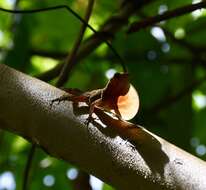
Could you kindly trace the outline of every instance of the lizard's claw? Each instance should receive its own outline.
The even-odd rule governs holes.
[[[89,123],[93,120],[92,116],[88,116],[88,117],[85,122],[85,124],[88,128]]]
[[[130,142],[129,142],[127,138],[125,141],[125,144],[130,146],[134,151],[135,149],[135,145],[134,145]]]
[[[56,102],[57,102],[58,105],[60,102],[60,98],[56,98],[56,99],[51,100],[50,105],[52,107],[55,101]]]
[[[58,98],[54,98],[56,99],[51,100],[50,106],[52,107],[53,103],[56,102],[57,102],[58,105],[61,101],[69,100],[67,99],[69,99],[69,95],[67,94],[65,94],[61,96]]]

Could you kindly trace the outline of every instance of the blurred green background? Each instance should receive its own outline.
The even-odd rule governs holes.
[[[205,160],[206,156],[206,84],[204,80],[206,73],[206,33],[205,29],[206,23],[206,11],[201,9],[177,18],[162,22],[155,26],[151,26],[132,34],[126,34],[127,26],[117,32],[112,44],[125,60],[130,74],[131,82],[139,92],[140,100],[140,111],[132,122],[142,125],[172,143]],[[71,48],[77,36],[81,22],[65,10],[56,10],[56,11],[25,15],[16,15],[0,12],[0,63],[8,65],[30,75],[35,76],[55,67],[65,56]],[[121,71],[121,67],[117,59],[106,45],[104,43],[78,64],[72,71],[70,79],[65,86],[78,88],[82,90],[102,88],[114,72]],[[0,131],[0,190],[6,189],[10,190],[21,189],[24,169],[31,145],[22,138],[4,131]],[[29,189],[74,189],[73,181],[78,172],[74,166],[51,157],[38,148],[36,152],[32,166],[32,178]],[[30,9],[65,4],[71,7],[82,16],[84,12],[88,1],[80,0],[46,0],[36,1],[22,0],[18,1],[12,0],[0,0],[0,7],[12,9],[16,7],[22,9]],[[130,19],[130,22],[143,19],[141,17],[156,15],[184,5],[199,2],[188,0],[175,0],[171,1],[158,0],[145,7]],[[107,0],[101,1],[97,0],[89,23],[97,30],[119,7],[120,2]],[[93,177],[89,177],[93,190],[112,190],[112,188]],[[85,39],[91,35],[92,31],[86,30]],[[49,81],[54,84],[55,79]]]

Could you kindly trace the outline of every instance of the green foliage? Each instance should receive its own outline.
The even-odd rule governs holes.
[[[121,55],[124,59],[129,70],[132,84],[136,87],[139,93],[141,102],[140,111],[134,120],[134,122],[142,125],[180,147],[206,160],[206,116],[206,83],[196,86],[191,90],[187,91],[184,96],[171,102],[170,96],[174,97],[193,84],[193,82],[205,76],[205,70],[206,56],[205,52],[206,46],[205,42],[206,36],[205,29],[206,21],[205,12],[203,9],[202,12],[189,14],[160,23],[156,29],[162,28],[170,33],[174,38],[171,37],[162,31],[166,37],[164,40],[156,30],[156,36],[151,31],[153,27],[149,27],[133,34],[125,35],[125,28],[115,33],[115,37],[112,43],[115,48]],[[12,15],[4,12],[0,12],[0,62],[6,64],[31,75],[37,75],[46,71],[54,67],[63,60],[61,56],[53,58],[54,55],[65,54],[71,49],[78,34],[79,28],[81,23],[71,14],[64,10],[55,10],[55,11],[24,15]],[[72,71],[69,81],[64,85],[67,87],[74,87],[84,90],[95,89],[103,87],[107,80],[105,73],[111,68],[121,72],[121,67],[116,58],[104,43],[77,64]],[[59,160],[50,157],[41,150],[37,150],[32,167],[30,186],[30,190],[39,189],[74,189],[72,181],[68,179],[67,172],[72,166]],[[29,143],[21,138],[0,130],[0,180],[2,174],[6,171],[11,171],[15,178],[17,189],[21,189],[24,169],[30,147]],[[70,6],[82,16],[86,7],[87,1],[79,0],[74,1],[62,0],[58,0],[31,1],[21,0],[17,8],[28,9],[44,7],[61,4],[66,4]],[[104,0],[106,1],[97,1],[90,22],[93,27],[97,29],[120,7],[116,1]],[[178,0],[168,1],[158,0],[143,8],[140,13],[130,18],[130,21],[138,20],[142,20],[141,12],[145,16],[154,16],[161,10],[171,10],[184,5],[191,3],[191,0]],[[51,187],[46,186],[43,182],[48,174],[50,181],[53,175],[55,181]],[[13,4],[9,1],[5,0],[0,0],[0,6],[7,8],[12,8]],[[159,107],[151,112],[153,107],[164,101],[164,105]],[[103,184],[103,190],[113,190],[110,186]],[[93,33],[89,30],[86,31],[85,39]]]

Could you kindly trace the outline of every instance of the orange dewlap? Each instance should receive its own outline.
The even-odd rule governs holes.
[[[134,87],[130,84],[130,87],[128,93],[124,96],[119,96],[117,102],[118,109],[120,113],[123,120],[129,120],[133,118],[137,113],[139,108],[139,97],[137,92]]]

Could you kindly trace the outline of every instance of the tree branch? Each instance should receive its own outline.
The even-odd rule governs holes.
[[[26,190],[29,189],[28,186],[30,172],[32,164],[33,158],[35,154],[36,146],[35,144],[32,144],[30,149],[29,152],[28,157],[24,171],[23,184],[22,190]]]
[[[68,54],[65,50],[65,52],[53,51],[48,51],[37,49],[31,49],[30,51],[30,55],[36,55],[40,56],[53,58],[56,59],[62,59],[67,58],[65,57],[69,55]],[[1,52],[1,48],[0,50]]]
[[[169,143],[139,126],[126,122],[114,119],[101,111],[97,109],[95,112],[100,120],[94,120],[87,128],[84,124],[88,111],[85,107],[77,107],[70,102],[62,102],[51,107],[51,101],[57,97],[61,96],[64,92],[43,82],[16,71],[0,63],[0,127],[15,133],[39,145],[53,156],[57,157],[76,165],[83,170],[96,176],[120,190],[130,189],[155,190],[167,189],[188,190],[202,190],[206,189],[206,183],[205,179],[206,173],[206,163]],[[106,124],[107,128],[103,128]]]
[[[194,4],[188,5],[178,8],[174,10],[168,11],[160,15],[155,16],[151,17],[148,18],[141,21],[133,22],[129,28],[128,31],[128,33],[131,33],[139,31],[139,30],[155,24],[159,22],[173,18],[175,18],[179,16],[181,16],[185,14],[189,13],[198,9],[205,8],[206,6],[206,1],[202,1],[202,2]]]

